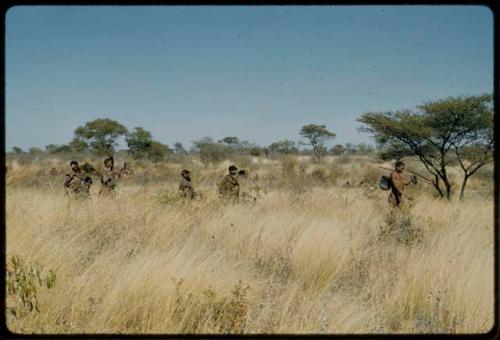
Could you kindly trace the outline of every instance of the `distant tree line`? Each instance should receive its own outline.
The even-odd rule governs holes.
[[[324,155],[335,155],[359,153],[366,154],[375,151],[372,146],[362,143],[355,145],[348,143],[344,145],[338,144],[328,150],[325,146],[326,141],[334,138],[335,134],[326,129],[325,125],[310,124],[303,127],[298,133],[305,139],[303,141],[281,140],[264,147],[239,138],[235,136],[228,136],[216,141],[210,137],[205,137],[192,141],[192,146],[188,151],[181,142],[175,142],[172,148],[167,145],[153,139],[151,132],[141,127],[134,127],[131,131],[115,120],[107,119],[96,119],[76,128],[72,140],[67,144],[61,145],[49,144],[43,149],[32,147],[25,151],[18,147],[12,147],[13,154],[29,154],[33,155],[46,154],[91,154],[99,156],[107,156],[116,152],[118,138],[123,137],[128,147],[127,152],[133,159],[148,159],[154,162],[162,161],[170,155],[195,155],[199,157],[202,163],[207,166],[218,162],[231,155],[247,155],[267,157],[289,154],[298,154],[313,155],[319,162]],[[313,149],[299,149],[304,145],[309,145]]]
[[[370,133],[376,142],[376,148],[368,144],[362,143],[355,145],[351,143],[337,144],[328,149],[325,142],[335,138],[335,133],[327,129],[325,125],[315,124],[304,125],[298,132],[303,139],[297,143],[288,139],[276,141],[265,147],[242,140],[235,136],[229,136],[217,141],[207,137],[192,141],[193,145],[188,152],[180,142],[176,142],[172,148],[153,139],[152,134],[141,127],[134,127],[131,132],[123,125],[111,119],[98,119],[88,122],[74,130],[74,138],[66,145],[46,145],[45,153],[55,154],[62,153],[89,153],[101,156],[113,154],[117,146],[117,138],[124,137],[128,147],[128,154],[135,159],[148,159],[154,162],[163,160],[169,155],[196,155],[205,166],[216,163],[231,155],[273,156],[287,154],[310,154],[319,163],[325,155],[362,154],[375,153],[384,160],[398,160],[404,157],[412,157],[418,159],[433,176],[432,183],[440,197],[451,198],[454,189],[449,177],[449,166],[458,166],[463,172],[463,178],[460,190],[460,198],[463,198],[465,188],[470,178],[482,167],[492,162],[494,147],[493,118],[493,96],[488,94],[473,96],[461,96],[424,102],[413,110],[405,110],[382,112],[364,112],[358,120],[363,124],[359,131]],[[28,153],[34,155],[44,153],[41,149],[33,147],[28,149]],[[12,153],[22,154],[27,152],[18,147],[12,147]],[[305,145],[312,149],[299,149]]]

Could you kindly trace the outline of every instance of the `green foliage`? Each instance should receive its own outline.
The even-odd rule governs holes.
[[[338,144],[334,146],[330,149],[330,151],[333,155],[338,156],[344,154],[346,151],[345,147],[343,145],[339,144]]]
[[[326,149],[324,143],[326,140],[335,138],[336,134],[327,130],[325,125],[310,124],[302,127],[300,131],[300,135],[304,138],[308,140],[308,142],[303,144],[312,145],[315,157],[320,161],[322,156],[326,153]]]
[[[240,142],[238,138],[239,137],[226,137],[221,140],[218,142],[223,143],[230,147],[237,146]]]
[[[151,133],[147,131],[140,127],[135,127],[133,132],[128,133],[125,139],[128,146],[129,152],[134,159],[143,158],[147,156],[148,152],[151,147],[153,141]]]
[[[366,112],[357,120],[366,125],[359,130],[372,134],[379,145],[381,145],[385,156],[392,155],[398,158],[409,155],[416,156],[423,163],[427,170],[435,176],[434,185],[441,197],[451,198],[452,185],[448,177],[447,170],[448,165],[459,163],[464,173],[464,179],[461,190],[461,198],[468,178],[480,168],[492,160],[494,143],[493,126],[492,95],[481,95],[479,96],[468,96],[450,97],[445,99],[425,102],[417,107],[417,111],[404,110],[393,112]],[[445,186],[444,191],[441,185],[441,181]]]
[[[59,154],[70,153],[72,150],[70,146],[66,145],[60,145],[50,144],[45,147],[47,152],[50,154]]]
[[[113,153],[117,144],[116,139],[120,136],[126,135],[128,131],[126,127],[114,120],[109,119],[98,119],[88,122],[83,126],[78,127],[74,132],[76,138],[81,139],[89,145],[90,150],[100,156],[109,155]]]
[[[356,147],[357,151],[357,153],[362,154],[369,154],[373,152],[374,150],[374,149],[371,145],[363,143],[359,143]]]
[[[193,141],[193,144],[200,157],[201,161],[207,168],[209,164],[215,164],[221,161],[226,157],[228,153],[228,149],[225,145],[221,143],[216,143],[211,139],[213,138],[205,137],[201,139]]]
[[[43,267],[36,262],[32,264],[26,263],[19,255],[10,255],[8,259],[6,267],[7,305],[7,310],[9,314],[17,318],[22,317],[33,311],[40,312],[40,308],[38,300],[38,289],[44,287],[51,289],[55,287],[56,279],[56,274],[53,270],[49,270],[45,277],[42,277]]]
[[[136,159],[146,158],[154,162],[158,162],[164,160],[168,154],[172,152],[168,146],[156,141],[153,141],[152,136],[150,132],[140,127],[135,127],[133,132],[127,134],[126,138],[125,138],[129,149],[128,151],[131,156]]]
[[[252,147],[248,150],[250,155],[258,157],[259,156],[265,155],[265,151],[264,149],[257,146],[253,147]]]
[[[152,161],[153,162],[159,162],[165,160],[168,155],[168,154],[172,153],[172,150],[166,145],[156,141],[153,141],[148,151],[148,159]]]
[[[39,148],[35,147],[30,147],[28,150],[28,152],[32,155],[38,155],[43,153],[43,150]]]
[[[12,148],[12,152],[16,154],[21,154],[25,153],[23,149],[22,151],[22,148],[15,146]]]
[[[346,143],[345,145],[345,149],[346,153],[350,154],[354,154],[358,151],[356,146],[354,144],[350,143]]]
[[[177,141],[174,145],[174,150],[175,154],[182,155],[188,154],[182,143],[178,142]]]
[[[278,154],[287,154],[295,153],[299,152],[295,145],[295,142],[288,140],[283,140],[271,144],[270,146],[269,144],[269,150],[271,153]]]
[[[76,137],[72,139],[72,140],[69,144],[69,146],[73,152],[79,153],[84,152],[88,150],[88,146],[86,142],[83,140],[79,138]]]

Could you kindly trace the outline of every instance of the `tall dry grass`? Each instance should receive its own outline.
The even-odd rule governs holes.
[[[194,184],[204,194],[201,200],[185,203],[176,198],[177,173],[185,164],[163,164],[136,168],[133,177],[120,183],[118,196],[114,200],[99,199],[93,187],[93,200],[69,203],[62,190],[59,177],[52,178],[35,165],[11,167],[7,177],[7,254],[17,254],[28,261],[36,261],[57,272],[56,288],[38,291],[41,311],[18,319],[8,316],[8,328],[17,333],[427,333],[485,333],[493,326],[493,200],[469,195],[464,201],[436,199],[423,184],[411,190],[416,200],[406,216],[405,228],[418,231],[419,238],[398,239],[399,225],[388,225],[387,193],[374,188],[379,174],[375,163],[364,161],[305,165],[302,171],[300,160],[280,160],[280,165],[252,162],[251,179],[242,180],[243,189],[258,198],[235,204],[222,203],[217,198],[215,184],[229,162],[207,169],[193,164]],[[492,185],[491,180],[475,186],[485,190]],[[25,186],[31,174],[38,174],[37,180]]]

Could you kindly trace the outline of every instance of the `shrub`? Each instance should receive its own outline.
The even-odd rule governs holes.
[[[408,245],[417,244],[423,241],[423,230],[415,225],[413,218],[407,211],[391,211],[384,217],[384,223],[380,227],[379,240],[386,241],[394,240],[394,241]]]
[[[40,312],[40,308],[38,300],[38,288],[45,287],[49,289],[54,288],[56,281],[56,273],[50,269],[46,275],[42,278],[43,266],[36,262],[32,264],[26,263],[19,255],[10,255],[6,267],[7,304],[6,309],[9,315],[19,318],[25,316],[32,311]]]

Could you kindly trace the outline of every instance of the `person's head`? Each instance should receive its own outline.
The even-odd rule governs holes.
[[[232,165],[230,167],[229,165],[228,171],[229,169],[229,174],[234,177],[237,173],[238,169],[236,166]]]
[[[403,162],[399,161],[398,160],[395,164],[395,170],[400,173],[403,172],[404,168],[405,168],[405,164]]]
[[[189,181],[190,181],[191,178],[190,175],[191,174],[189,170],[184,169],[183,171],[182,169],[181,176],[184,178]]]
[[[79,165],[77,161],[73,160],[70,162],[70,166],[73,171],[78,171],[79,169]]]
[[[104,160],[104,166],[108,169],[112,169],[114,164],[114,160],[112,156],[108,157]]]
[[[238,176],[241,177],[245,177],[246,175],[246,171],[242,169],[243,170],[239,170],[238,172]]]

